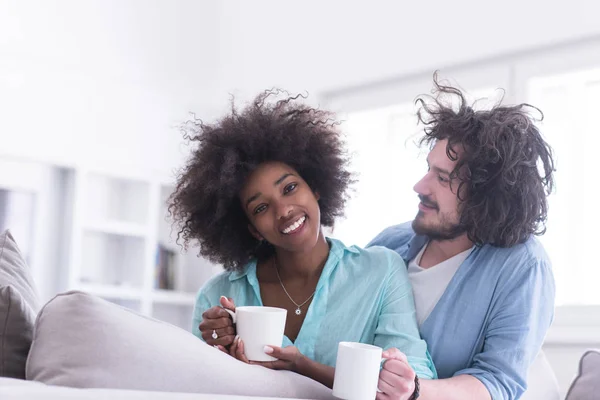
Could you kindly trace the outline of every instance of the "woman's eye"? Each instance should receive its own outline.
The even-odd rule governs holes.
[[[259,206],[255,208],[254,213],[254,214],[258,214],[264,211],[265,209],[266,211],[266,205],[263,204],[259,205]]]
[[[284,194],[286,194],[294,190],[297,186],[297,184],[296,183],[292,183],[288,185],[284,188]]]
[[[438,176],[438,180],[443,183],[447,183],[448,181],[448,179],[442,176]]]

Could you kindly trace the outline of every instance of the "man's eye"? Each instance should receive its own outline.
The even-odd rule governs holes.
[[[259,206],[255,208],[254,213],[255,214],[257,214],[263,212],[265,209],[266,211],[266,205],[263,204],[259,205]]]
[[[438,176],[438,180],[443,183],[447,183],[449,180],[446,178],[442,176]]]
[[[288,185],[284,188],[284,194],[286,194],[294,190],[297,186],[297,184],[296,183],[292,183]]]

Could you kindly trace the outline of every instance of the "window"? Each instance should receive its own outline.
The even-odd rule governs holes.
[[[418,198],[412,187],[423,177],[427,169],[426,160],[428,149],[419,147],[418,142],[423,133],[423,126],[418,126],[416,113],[419,108],[412,102],[406,102],[402,104],[349,113],[342,126],[342,130],[346,133],[348,146],[352,156],[352,169],[358,181],[354,186],[352,197],[346,208],[346,218],[336,224],[334,235],[348,244],[365,245],[386,227],[412,220],[417,212]],[[467,93],[467,101],[471,104],[477,99],[476,107],[488,107],[490,103],[496,102],[503,93],[487,86]]]
[[[364,111],[349,114],[342,127],[347,136],[347,142],[352,160],[351,168],[357,180],[346,209],[346,218],[336,224],[334,234],[348,244],[365,245],[386,227],[412,219],[416,214],[418,201],[412,187],[426,171],[426,163],[414,141],[418,132],[417,121],[412,103]]]
[[[549,212],[547,232],[541,239],[552,261],[557,287],[557,305],[600,305],[600,293],[597,289],[597,284],[600,280],[600,271],[596,253],[597,241],[597,228],[600,224],[597,202],[598,188],[595,177],[598,167],[598,153],[600,149],[597,116],[600,105],[600,69],[589,69],[554,75],[533,77],[529,79],[527,89],[529,102],[539,107],[543,112],[545,117],[539,126],[546,138],[553,148],[556,162],[556,189],[549,199]]]
[[[11,233],[15,239],[24,258],[29,265],[31,262],[31,256],[33,241],[33,223],[35,194],[25,191],[4,189],[0,188],[0,232],[4,232],[6,229],[10,229]]]

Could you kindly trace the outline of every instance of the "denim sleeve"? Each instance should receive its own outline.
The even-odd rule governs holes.
[[[416,319],[416,314],[412,289],[404,262],[397,254],[390,251],[384,251],[391,270],[386,279],[385,289],[373,344],[386,349],[396,347],[406,355],[409,363],[419,377],[429,379],[437,378],[437,374],[425,342],[420,336]]]
[[[476,377],[486,386],[493,400],[518,400],[527,388],[527,371],[540,350],[547,331],[553,319],[554,309],[555,285],[550,267],[545,261],[537,261],[532,264],[520,268],[506,280],[507,283],[498,297],[499,301],[494,304],[490,320],[485,334],[482,352],[476,355],[470,367],[456,372],[454,376],[467,374]]]
[[[389,227],[381,232],[366,245],[366,248],[374,246],[380,246],[390,248],[392,248],[392,240],[395,236],[390,232],[393,227]]]

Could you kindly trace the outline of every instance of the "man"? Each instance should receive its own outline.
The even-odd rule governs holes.
[[[553,317],[555,287],[549,259],[535,236],[544,233],[547,214],[547,195],[552,191],[554,164],[550,148],[538,131],[529,112],[537,109],[525,104],[510,107],[498,104],[490,110],[476,111],[468,105],[460,89],[442,85],[434,78],[436,90],[434,97],[420,98],[419,120],[425,125],[425,135],[420,144],[429,144],[428,172],[414,187],[420,200],[418,213],[413,222],[387,228],[370,243],[396,250],[406,262],[413,288],[420,331],[427,343],[440,379],[420,382],[420,399],[518,399],[526,389],[527,372],[540,349]],[[406,399],[415,397],[415,387],[407,387]]]

